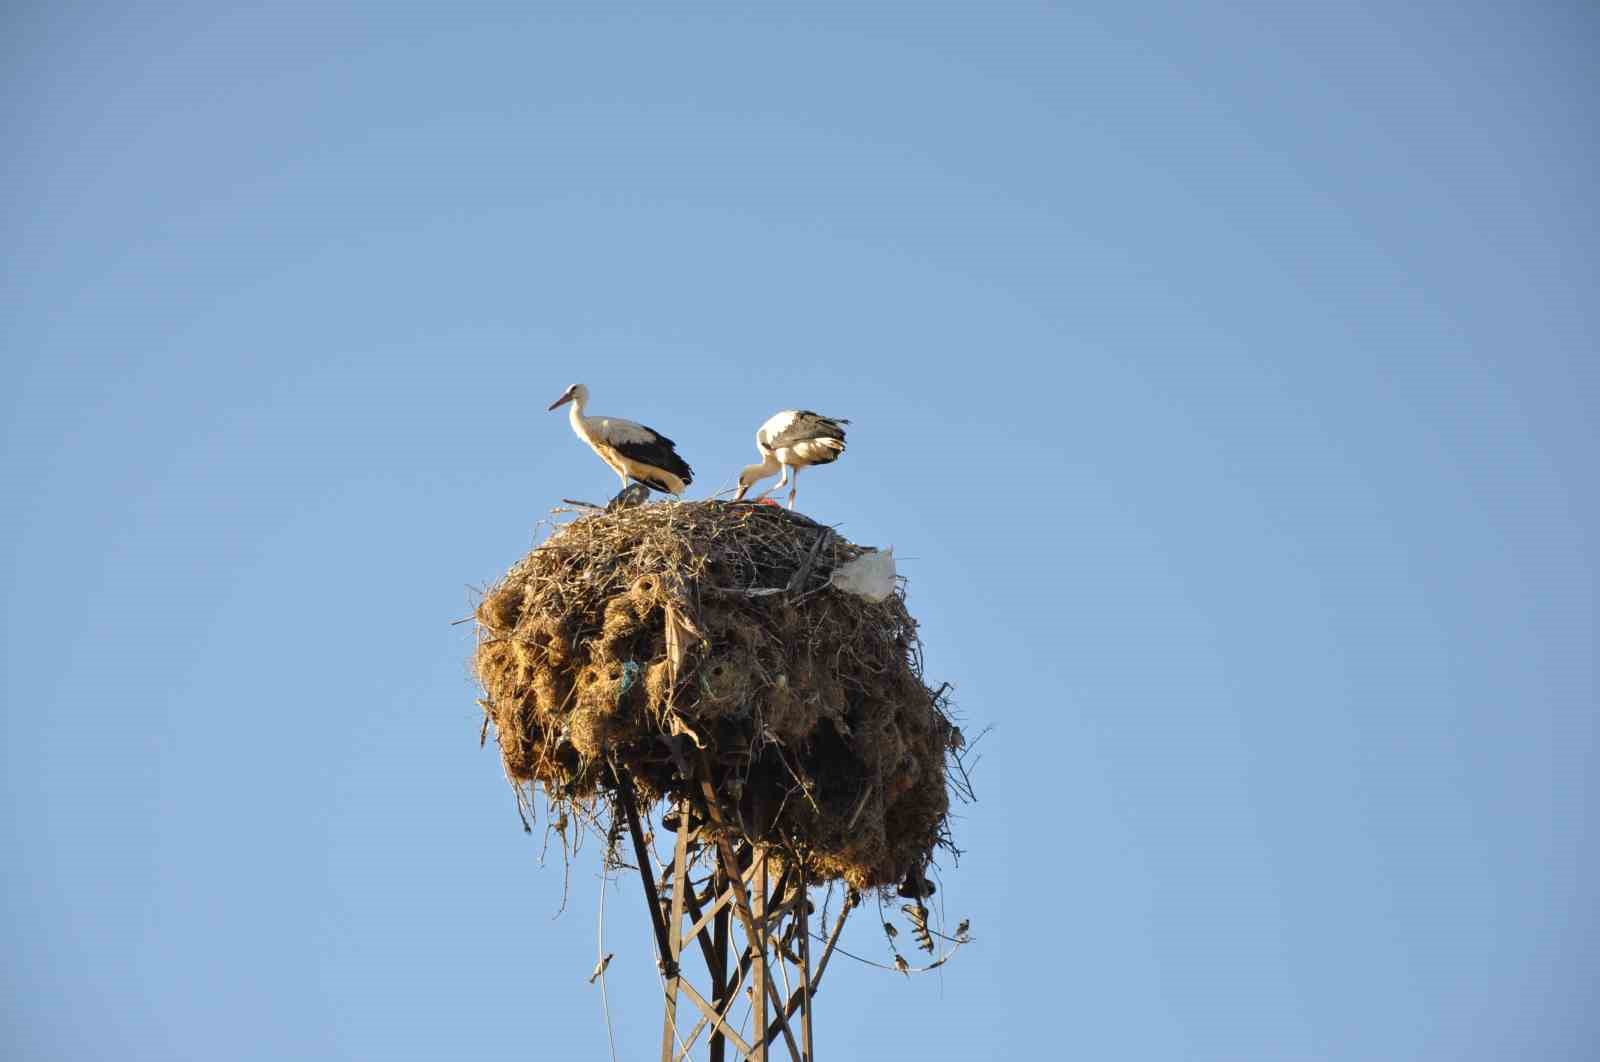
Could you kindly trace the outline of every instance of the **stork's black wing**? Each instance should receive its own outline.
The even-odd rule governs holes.
[[[777,449],[808,441],[829,438],[843,442],[845,438],[844,425],[851,423],[845,419],[832,418],[807,410],[797,410],[774,416],[763,429],[763,442],[769,449]]]
[[[678,477],[686,487],[691,483],[693,475],[692,467],[675,451],[673,441],[646,428],[650,438],[618,440],[611,443],[618,453],[641,465],[657,468]],[[640,481],[663,493],[672,493],[675,488],[662,480],[640,477]]]

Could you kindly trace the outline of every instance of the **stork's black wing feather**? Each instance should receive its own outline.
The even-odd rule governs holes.
[[[766,439],[767,446],[776,449],[810,440],[829,438],[845,441],[844,425],[851,423],[846,419],[832,418],[807,410],[797,410],[787,425]]]
[[[661,469],[680,478],[686,487],[692,482],[693,470],[676,451],[672,440],[651,431],[653,438],[648,440],[630,441],[618,441],[611,444],[621,455],[642,465]],[[659,491],[670,493],[673,488],[664,482],[641,478],[640,481]]]

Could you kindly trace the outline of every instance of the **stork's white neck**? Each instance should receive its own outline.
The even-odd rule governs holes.
[[[580,394],[573,398],[569,404],[569,421],[574,431],[581,438],[588,439],[588,434],[584,420],[584,412],[587,396]]]
[[[765,455],[762,463],[747,466],[742,470],[740,478],[750,477],[751,482],[767,477],[777,472],[781,468],[781,463],[775,454],[770,453]]]

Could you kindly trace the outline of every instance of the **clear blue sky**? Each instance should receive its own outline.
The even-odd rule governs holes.
[[[493,750],[479,751],[466,615],[472,595],[529,547],[557,498],[606,496],[615,480],[544,407],[575,379],[592,387],[594,410],[641,419],[674,437],[697,471],[694,497],[731,483],[766,415],[796,405],[854,418],[848,457],[802,480],[802,508],[860,542],[896,547],[935,679],[955,681],[970,728],[995,725],[941,896],[980,940],[941,973],[909,981],[845,961],[818,1000],[823,1058],[1344,1059],[1581,1059],[1598,1043],[1596,574],[1596,28],[1586,4],[1355,4],[741,4],[10,4],[0,42],[4,159],[0,520],[5,659],[2,1054],[22,1060],[606,1058],[593,964],[598,883],[590,847],[558,920],[562,875],[521,832]],[[622,1058],[655,1050],[660,1008],[635,884],[608,899],[613,1006]],[[846,946],[882,959],[882,936],[863,917]]]

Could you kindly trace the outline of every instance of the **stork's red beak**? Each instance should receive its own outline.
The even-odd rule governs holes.
[[[552,411],[564,404],[572,400],[573,394],[570,390],[565,393],[548,407],[546,411]]]

